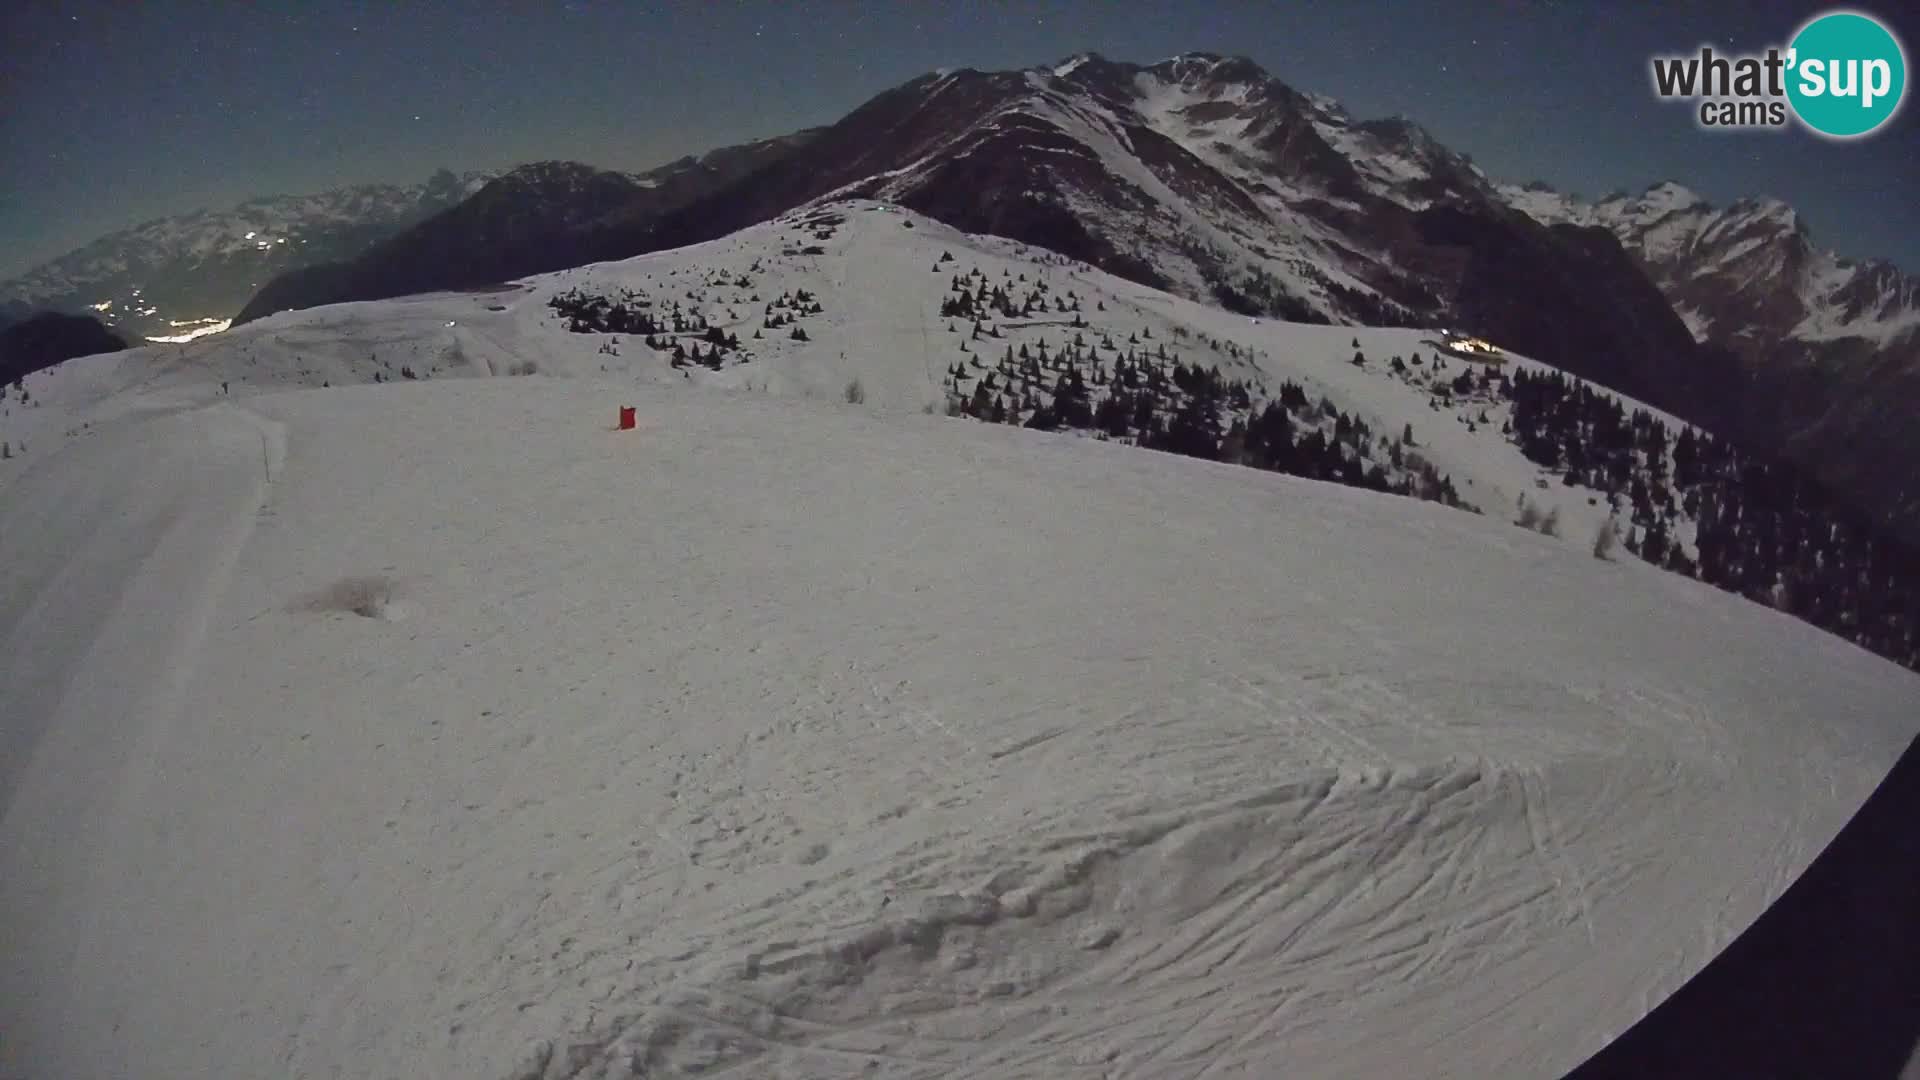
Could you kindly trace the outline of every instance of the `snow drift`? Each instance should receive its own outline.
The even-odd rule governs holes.
[[[7,689],[0,775],[0,1072],[38,1076],[712,1075],[845,1076],[1557,1075],[1658,1004],[1759,915],[1841,828],[1919,728],[1915,676],[1793,620],[1637,564],[1601,563],[1562,543],[1436,506],[1123,447],[919,415],[683,387],[531,377],[278,393],[128,418],[35,463],[0,492],[0,671]],[[621,404],[639,407],[636,431],[611,430]]]

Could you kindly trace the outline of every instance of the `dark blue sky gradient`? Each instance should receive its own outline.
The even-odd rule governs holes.
[[[1539,179],[1590,195],[1676,178],[1718,202],[1770,193],[1796,205],[1820,243],[1920,270],[1920,111],[1910,102],[1889,130],[1845,145],[1791,131],[1716,135],[1696,129],[1687,105],[1656,102],[1648,86],[1647,57],[1712,44],[1746,53],[1777,43],[1825,4],[1560,2],[1510,0],[992,4],[502,4],[66,2],[0,4],[8,61],[0,69],[0,274],[12,273],[109,231],[159,215],[356,182],[421,180],[436,168],[500,167],[543,158],[570,158],[619,169],[649,167],[685,153],[834,120],[876,93],[939,66],[1030,67],[1084,50],[1146,63],[1192,49],[1250,56],[1291,86],[1340,98],[1357,117],[1405,114],[1503,180]],[[1920,22],[1905,5],[1869,5],[1916,51]]]

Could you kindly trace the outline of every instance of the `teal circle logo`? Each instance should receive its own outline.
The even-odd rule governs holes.
[[[1879,21],[1857,12],[1840,11],[1819,16],[1803,26],[1789,44],[1786,94],[1795,113],[1812,131],[1834,138],[1852,138],[1873,132],[1893,117],[1904,97],[1906,69],[1905,54],[1897,38]]]

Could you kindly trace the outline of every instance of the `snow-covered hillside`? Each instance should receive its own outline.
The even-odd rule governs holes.
[[[1406,424],[1470,499],[1496,508],[1541,478],[1493,427],[1385,364],[1433,347],[1417,333],[1258,324],[886,207],[845,203],[692,249],[540,277],[494,294],[448,294],[279,315],[207,341],[76,360],[29,379],[0,426],[32,449],[0,466],[0,639],[11,713],[0,747],[0,899],[7,935],[0,1069],[31,1074],[625,1076],[739,1067],[757,1074],[1272,1074],[1556,1074],[1631,1024],[1756,916],[1835,832],[1915,730],[1920,681],[1814,629],[1637,563],[1596,562],[1571,524],[1568,547],[1486,516],[1076,438],[919,415],[955,395],[946,372],[979,356],[938,311],[964,272],[1072,294],[1080,311],[987,320],[995,347],[1125,333],[1250,380],[1298,380],[1388,431]],[[641,298],[662,320],[697,317],[740,345],[680,366],[630,334],[572,333],[550,300],[567,294]],[[610,430],[622,404],[640,409],[637,431]],[[1553,491],[1571,518],[1604,510]],[[869,404],[840,404],[855,378]]]
[[[1106,371],[1122,355],[1163,357],[1253,382],[1259,398],[1273,398],[1289,380],[1364,421],[1379,435],[1367,452],[1386,467],[1389,443],[1411,429],[1409,451],[1451,479],[1462,500],[1496,517],[1511,518],[1521,497],[1562,516],[1564,542],[1584,548],[1615,511],[1602,491],[1569,484],[1527,460],[1500,430],[1512,406],[1479,393],[1454,397],[1444,387],[1475,364],[1441,355],[1442,336],[1429,331],[1315,326],[1248,319],[1169,295],[1020,244],[959,233],[910,212],[873,202],[843,202],[800,211],[709,244],[531,278],[503,292],[435,295],[283,313],[207,340],[79,360],[26,379],[27,404],[10,394],[0,419],[0,438],[32,452],[0,463],[0,483],[40,452],[128,410],[221,398],[221,382],[234,397],[277,388],[524,372],[683,381],[776,394],[836,398],[856,379],[871,404],[899,410],[944,409],[1010,352],[1042,349]],[[738,339],[716,362],[673,364],[666,348],[704,340],[691,321],[649,349],[644,335],[572,333],[551,300],[575,294],[630,303],[666,322],[677,314]],[[971,320],[940,315],[957,279],[986,281],[1021,298],[1044,288],[1047,310],[980,320],[990,336],[973,337]],[[1500,372],[1545,370],[1510,353]],[[811,296],[820,313],[797,315],[788,301]],[[1675,509],[1675,535],[1685,544],[1689,520]],[[1044,399],[1055,378],[1051,367],[1036,387]],[[1079,312],[1051,309],[1072,295]],[[1363,368],[1351,363],[1356,350],[1371,358]]]
[[[808,211],[710,245],[536,278],[495,293],[430,296],[277,315],[213,339],[68,362],[9,395],[0,435],[31,448],[0,465],[0,683],[10,687],[0,741],[0,1072],[9,1075],[795,1075],[1558,1075],[1633,1022],[1741,931],[1829,840],[1920,726],[1920,679],[1823,633],[1695,582],[1512,527],[1502,505],[1539,478],[1495,428],[1386,367],[1387,356],[1433,351],[1415,332],[1255,324],[1003,242],[966,237],[889,207],[851,203]],[[964,343],[1064,345],[1073,315],[989,318],[982,340],[938,313],[966,271],[1076,297],[1087,335],[1139,336],[1243,378],[1296,380],[1388,431],[1405,424],[1485,515],[1090,440],[920,414],[951,399]],[[707,325],[659,344],[739,338],[715,358],[678,365],[636,336],[571,332],[551,299],[590,294]],[[637,430],[612,431],[618,406],[638,408]]]
[[[0,896],[6,931],[0,1068],[21,1075],[682,1075],[733,1067],[755,1075],[1556,1075],[1633,1022],[1754,918],[1839,827],[1915,730],[1915,677],[1795,622],[1638,565],[1601,563],[1497,522],[1434,506],[1090,441],[851,406],[625,382],[530,378],[280,393],[116,423],[20,476],[0,498],[9,551],[0,603],[9,712]],[[615,405],[638,406],[638,430],[610,431]]]

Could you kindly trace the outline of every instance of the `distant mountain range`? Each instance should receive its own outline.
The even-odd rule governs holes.
[[[1858,338],[1881,346],[1911,341],[1920,328],[1920,283],[1885,261],[1851,259],[1813,245],[1806,227],[1792,207],[1774,198],[1749,198],[1719,209],[1682,185],[1669,181],[1654,185],[1638,196],[1616,193],[1590,203],[1538,183],[1500,189],[1513,205],[1547,224],[1599,225],[1613,232],[1640,261],[1699,338],[1729,342],[1795,340],[1813,344]]]
[[[471,195],[365,242],[347,258],[300,259],[229,312],[242,322],[290,308],[477,285],[716,238],[823,197],[866,197],[897,203],[964,230],[999,235],[1051,249],[1141,282],[1256,317],[1357,324],[1464,328],[1755,446],[1776,447],[1914,538],[1920,538],[1920,426],[1909,422],[1920,396],[1920,285],[1888,263],[1856,262],[1816,248],[1791,207],[1760,198],[1717,209],[1676,183],[1590,202],[1542,187],[1501,184],[1407,119],[1355,120],[1337,102],[1291,88],[1245,59],[1195,53],[1144,66],[1086,54],[1028,71],[935,71],[881,94],[829,127],[724,149],[635,175],[549,161],[470,185]]]
[[[1587,374],[1605,374],[1624,357],[1648,370],[1613,380],[1642,393],[1661,364],[1643,358],[1696,347],[1685,326],[1616,244],[1591,251],[1597,230],[1549,229],[1507,207],[1479,170],[1406,122],[1354,123],[1332,102],[1299,94],[1245,61],[1193,54],[1145,68],[1086,55],[1041,71],[933,73],[886,92],[826,129],[732,153],[743,165],[663,197],[650,189],[616,212],[598,200],[570,213],[559,208],[581,184],[572,170],[565,184],[523,183],[417,226],[343,268],[303,272],[268,288],[240,314],[241,321],[288,307],[483,284],[514,275],[712,239],[824,196],[863,196],[899,203],[960,228],[1032,242],[1148,283],[1250,314],[1307,320],[1414,325],[1473,324],[1507,344]],[[486,259],[428,256],[487,232],[480,222],[504,219],[559,223],[526,230],[532,243],[478,244]]]
[[[410,225],[456,205],[477,192],[491,174],[441,171],[422,183],[408,186],[375,184],[346,187],[314,194],[262,197],[225,210],[207,210],[154,220],[111,234],[0,285],[0,309],[18,319],[37,309],[92,314],[113,331],[133,339],[176,337],[225,322],[268,282],[290,269],[349,258]]]
[[[722,149],[698,158],[686,157],[642,174],[617,173],[571,162],[543,162],[523,166],[487,182],[467,200],[374,244],[351,260],[306,266],[271,282],[240,309],[234,321],[243,323],[278,310],[452,288],[472,287],[605,258],[634,242],[630,238],[660,214],[684,206],[710,190],[726,187],[809,140],[811,131]]]

